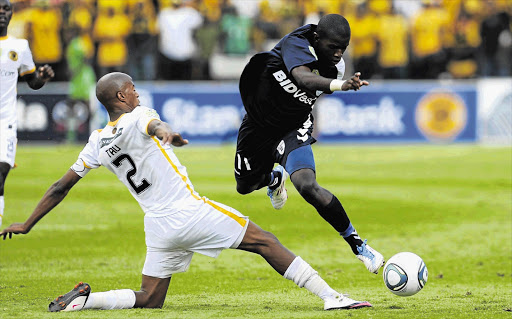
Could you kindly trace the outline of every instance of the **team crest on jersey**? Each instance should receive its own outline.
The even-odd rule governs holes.
[[[13,61],[17,61],[18,59],[18,53],[14,51],[9,51],[8,55],[9,59],[11,59]]]
[[[313,69],[312,72],[313,73],[317,75],[320,75],[319,70],[315,69]]]
[[[108,138],[102,138],[99,142],[100,149],[101,148],[105,146],[110,144],[122,134],[123,128],[119,128],[117,134],[112,137]]]
[[[145,113],[147,116],[156,118],[160,119],[160,117],[156,111],[157,110],[151,109],[147,109],[145,112]]]

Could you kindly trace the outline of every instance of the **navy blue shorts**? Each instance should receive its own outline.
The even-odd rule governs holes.
[[[313,116],[310,114],[307,120],[297,129],[282,133],[259,126],[246,115],[243,120],[238,134],[237,147],[235,158],[235,177],[238,182],[242,182],[246,184],[252,184],[259,183],[262,176],[271,172],[275,163],[282,164],[290,175],[298,169],[307,168],[315,169],[315,165],[311,145],[317,140],[312,136],[313,128]]]

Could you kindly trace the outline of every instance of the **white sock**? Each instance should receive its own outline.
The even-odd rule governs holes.
[[[4,196],[2,196],[4,195],[0,196],[0,228],[2,224],[2,222],[4,211]]]
[[[120,290],[112,290],[105,292],[101,292],[91,293],[88,298],[86,303],[82,309],[100,309],[104,310],[117,309],[128,309],[133,308],[135,304],[136,298],[134,291],[129,289],[124,289]]]
[[[311,292],[318,296],[323,300],[334,295],[338,295],[338,293],[329,286],[308,263],[304,261],[301,257],[297,256],[292,262],[288,268],[283,276],[287,279],[294,281],[300,288],[304,287]]]

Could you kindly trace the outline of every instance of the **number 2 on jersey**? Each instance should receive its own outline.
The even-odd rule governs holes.
[[[137,170],[135,164],[132,159],[128,154],[121,154],[121,155],[114,159],[112,162],[113,165],[118,168],[122,165],[123,160],[127,160],[129,164],[130,164],[132,168],[127,171],[126,175],[128,182],[133,189],[137,194],[144,192],[147,188],[151,186],[151,182],[150,184],[145,178],[143,178],[141,183],[137,186],[135,183],[132,179],[137,172]]]

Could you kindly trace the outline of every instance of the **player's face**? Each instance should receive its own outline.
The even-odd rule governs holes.
[[[340,36],[334,36],[331,35],[320,38],[319,36],[317,39],[317,46],[316,50],[320,61],[326,63],[333,65],[339,63],[349,43],[349,38],[344,38]]]
[[[131,81],[127,82],[126,83],[123,90],[126,97],[126,104],[131,107],[131,108],[130,112],[132,110],[140,104],[138,91],[136,91],[134,83]]]
[[[10,1],[6,0],[0,0],[0,29],[3,29],[7,27],[11,19],[12,15],[12,7]]]

